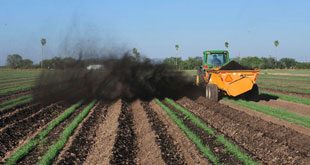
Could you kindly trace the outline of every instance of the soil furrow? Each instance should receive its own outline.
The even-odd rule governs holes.
[[[136,135],[134,131],[134,127],[132,110],[129,107],[127,102],[123,101],[122,104],[121,111],[120,115],[118,119],[119,124],[117,134],[112,152],[114,153],[110,159],[110,164],[135,164],[135,160],[137,152],[137,146]]]
[[[27,111],[28,109],[32,109],[34,107],[38,105],[38,103],[23,103],[25,104],[18,105],[14,107],[1,111],[0,112],[0,120],[4,120],[2,119],[7,118],[21,111]]]
[[[309,144],[305,139],[309,138],[308,136],[300,134],[297,132],[275,124],[267,122],[259,118],[253,117],[241,112],[220,104],[211,102],[204,98],[201,97],[195,101],[184,98],[178,101],[178,103],[185,107],[193,113],[203,119],[209,124],[216,128],[235,141],[241,146],[250,152],[264,163],[271,164],[305,164],[310,161],[307,151],[309,151]],[[308,145],[303,147],[297,145]]]
[[[118,100],[118,101],[109,107],[107,113],[106,117],[102,124],[99,124],[98,128],[96,131],[95,143],[92,147],[90,152],[91,154],[87,156],[86,160],[83,164],[87,165],[92,164],[109,164],[110,158],[112,156],[112,152],[113,146],[115,142],[117,130],[119,124],[118,122],[118,118],[121,112],[121,100]]]
[[[26,164],[24,165],[32,164],[36,164],[49,148],[52,144],[53,144],[58,140],[60,135],[62,132],[66,127],[86,106],[86,104],[84,104],[77,109],[66,119],[61,123],[54,128],[49,133],[37,146],[24,157],[22,158],[18,164]]]
[[[163,109],[162,109],[153,101],[149,104],[142,104],[146,112],[153,129],[156,134],[156,143],[161,146],[162,157],[167,164],[212,164],[205,158],[200,154],[196,147],[187,137],[183,131],[179,129],[177,125],[174,122]]]
[[[7,100],[17,98],[17,97],[26,95],[30,93],[31,93],[32,89],[30,88],[26,89],[13,92],[6,93],[4,94],[0,94],[0,104]]]
[[[293,96],[295,96],[305,98],[310,98],[310,94],[306,94],[295,92],[290,92],[281,90],[273,89],[259,87],[259,89],[261,89],[263,91],[272,92],[286,94]]]
[[[138,150],[136,160],[135,159],[136,164],[165,164],[161,156],[161,152],[159,146],[156,144],[155,139],[155,132],[153,131],[149,122],[146,114],[141,105],[141,101],[137,101],[131,105],[132,107],[133,116],[135,128],[135,130],[137,137]]]
[[[17,98],[23,96],[30,94],[32,91],[27,91],[25,92],[21,92],[17,94],[11,94],[4,97],[1,97],[0,95],[0,104],[8,100]]]
[[[26,118],[30,117],[35,114],[41,111],[43,107],[45,107],[46,106],[40,104],[36,104],[26,109],[21,109],[16,112],[15,110],[14,112],[16,113],[12,113],[11,115],[4,117],[0,119],[0,132],[6,127],[10,127],[10,124],[18,123],[21,120],[28,119]]]
[[[269,101],[262,100],[258,102],[261,104],[266,105],[271,107],[283,109],[289,111],[296,113],[300,115],[306,116],[310,116],[310,105],[300,104],[283,100],[279,99],[275,100],[270,99]]]
[[[106,105],[102,102],[100,102],[91,112],[88,117],[86,117],[84,122],[80,124],[76,130],[76,131],[73,136],[71,136],[67,144],[68,145],[64,147],[63,152],[64,153],[59,154],[59,159],[55,162],[58,162],[55,164],[81,164],[86,161],[87,156],[90,152],[91,148],[94,144],[95,143],[96,131],[98,129],[99,125],[103,123],[107,114],[107,105]]]
[[[53,105],[44,108],[38,113],[30,118],[26,119],[28,120],[23,120],[10,126],[3,130],[1,134],[0,135],[0,158],[4,157],[6,153],[12,150],[17,147],[24,142],[25,139],[32,134],[38,129],[39,129],[44,126],[50,121],[63,111],[65,110],[65,108],[61,108],[55,104],[51,104]]]
[[[15,85],[5,86],[0,86],[0,90],[5,89],[17,87],[21,86],[30,85],[34,83],[30,83],[28,82],[26,83],[19,84]]]
[[[243,164],[238,160],[236,159],[234,155],[227,150],[224,145],[216,141],[216,137],[213,135],[208,134],[207,132],[197,126],[192,122],[181,112],[165,101],[163,101],[164,104],[178,116],[178,118],[182,120],[185,125],[199,137],[200,137],[204,145],[209,147],[211,151],[218,159],[220,163],[227,164]],[[219,135],[219,133],[216,129],[212,128],[215,132],[216,135]]]
[[[0,85],[8,83],[16,82],[25,81],[31,80],[35,80],[35,78],[20,78],[18,79],[5,81],[1,81],[0,84]]]

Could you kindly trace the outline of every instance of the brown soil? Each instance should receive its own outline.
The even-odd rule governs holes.
[[[73,119],[87,106],[84,104],[78,108],[66,119],[58,125],[52,129],[46,137],[32,150],[24,157],[17,163],[20,164],[26,164],[24,165],[32,164],[36,164],[49,148],[50,146],[56,142],[59,138],[61,134],[68,124],[70,124]]]
[[[178,127],[170,117],[153,101],[149,104],[151,109],[154,114],[154,116],[158,118],[156,121],[161,121],[163,125],[162,126],[161,128],[165,128],[166,131],[169,136],[173,135],[174,144],[177,145],[178,151],[182,155],[184,156],[184,159],[187,164],[211,164],[208,160],[201,155],[196,147],[187,137],[185,133],[178,128]]]
[[[4,89],[13,88],[21,86],[29,85],[33,84],[33,82],[31,83],[27,82],[29,83],[24,83],[15,85],[7,86],[0,86],[0,90]]]
[[[275,82],[273,83],[281,82],[289,84],[293,84],[291,85],[294,86],[294,84],[301,85],[309,85],[310,88],[310,83],[303,83],[298,81],[290,82],[292,81],[280,80],[266,79],[262,79],[262,81],[267,82]]]
[[[165,164],[161,156],[161,151],[159,147],[155,142],[155,132],[153,131],[149,122],[146,114],[141,105],[141,101],[137,101],[131,105],[132,107],[131,106],[132,109],[136,135],[137,137],[138,150],[137,155],[135,161],[136,164]]]
[[[59,154],[58,159],[55,164],[81,164],[85,161],[90,150],[95,141],[94,140],[96,136],[96,131],[99,125],[99,124],[103,122],[106,116],[107,108],[107,106],[101,102],[93,108],[88,115],[83,121],[76,129],[73,134],[69,139],[66,145],[63,149],[63,151]]]
[[[0,103],[4,102],[6,100],[17,97],[17,96],[21,96],[24,95],[29,94],[32,89],[30,88],[26,89],[20,90],[19,91],[6,93],[4,94],[0,94]]]
[[[121,112],[121,100],[118,100],[118,101],[108,108],[108,110],[106,118],[103,123],[99,125],[99,127],[96,132],[95,143],[92,148],[90,152],[91,153],[87,158],[84,164],[88,165],[89,164],[109,164],[110,158],[112,154],[113,145],[114,145],[117,133],[117,129],[119,124],[118,122],[118,118]]]
[[[289,80],[288,79],[274,78],[262,78],[258,76],[257,80],[258,79],[261,80],[265,80],[263,81],[268,80],[276,81],[287,82],[292,82],[292,80],[287,81]],[[294,84],[296,81],[296,83],[309,84],[310,82],[309,80],[294,80]]]
[[[34,80],[34,78],[19,78],[17,79],[4,81],[0,82],[0,85],[13,82],[17,82],[30,80]]]
[[[209,147],[211,152],[216,156],[221,164],[241,164],[243,163],[238,160],[236,158],[232,153],[228,151],[224,145],[217,141],[215,136],[209,134],[201,128],[194,124],[193,122],[186,118],[186,116],[181,112],[165,101],[163,103],[178,116],[178,118],[182,120],[185,125],[186,126],[198,136],[202,141],[204,145],[205,146]],[[218,131],[214,128],[211,127],[215,132],[216,135],[220,135],[219,131]],[[199,119],[202,121],[203,121],[203,119]],[[209,125],[208,125],[209,127],[211,126]]]
[[[291,88],[295,89],[293,88],[297,89],[301,89],[308,90],[310,89],[310,87],[299,87],[292,85],[287,85],[275,84],[277,83],[273,84],[266,84],[262,83],[262,85],[265,85],[277,87]],[[260,84],[259,82],[258,85]]]
[[[270,92],[285,94],[293,96],[301,97],[306,98],[310,98],[310,94],[305,94],[294,92],[283,91],[281,90],[271,89],[259,87],[259,89],[263,91]]]
[[[120,115],[118,119],[119,124],[118,127],[117,134],[112,152],[113,154],[110,158],[110,164],[116,164],[114,165],[125,164],[135,164],[135,162],[137,151],[137,146],[136,135],[134,131],[133,115],[128,103],[123,100],[122,99],[122,104],[121,111]]]
[[[246,113],[251,116],[256,117],[258,117],[268,122],[271,122],[275,124],[281,125],[294,130],[302,134],[304,134],[310,136],[310,129],[302,126],[298,125],[282,120],[278,118],[273,117],[269,115],[267,115],[263,113],[252,110],[244,107],[227,102],[223,101],[220,101],[220,103],[224,104],[232,108]]]
[[[275,100],[268,100],[270,101],[260,100],[259,103],[262,104],[263,104],[271,107],[284,109],[298,114],[301,115],[310,116],[310,105],[308,105],[300,104],[283,100],[279,99]]]
[[[0,159],[2,159],[6,154],[8,152],[20,146],[28,136],[30,136],[39,129],[44,126],[53,119],[64,110],[66,106],[61,104],[57,105],[58,104],[53,104],[51,105],[41,109],[40,112],[27,118],[24,120],[19,121],[2,130],[0,136]]]
[[[16,113],[21,112],[19,111],[24,111],[38,105],[37,103],[27,103],[19,105],[18,105],[14,107],[0,111],[0,120],[3,120],[1,119],[6,118],[10,116],[15,114]]]
[[[307,164],[310,160],[310,153],[308,152],[310,149],[310,141],[306,140],[310,138],[310,137],[299,133],[291,129],[265,121],[257,117],[254,117],[247,114],[218,103],[214,103],[202,97],[194,101],[184,98],[177,102],[202,119],[205,119],[205,122],[219,130],[239,144],[239,146],[244,148],[250,152],[253,157],[255,157],[263,163],[270,164]]]

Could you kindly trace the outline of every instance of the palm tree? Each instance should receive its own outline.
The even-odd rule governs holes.
[[[279,44],[279,42],[280,41],[276,40],[275,39],[274,44],[276,48],[275,53],[276,59],[277,57],[277,48]]]
[[[132,48],[134,49],[132,50],[134,55],[135,55],[136,60],[139,60],[140,56],[140,54],[136,48]]]
[[[229,44],[228,42],[225,42],[225,46],[228,50]]]
[[[175,45],[176,51],[176,68],[177,66],[177,58],[179,46],[178,44]]]
[[[41,68],[43,67],[43,48],[46,43],[46,39],[44,38],[41,39],[42,51],[42,55]]]

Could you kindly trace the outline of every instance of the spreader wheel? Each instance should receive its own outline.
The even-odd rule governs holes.
[[[208,84],[206,87],[206,98],[212,101],[217,102],[219,97],[218,93],[218,89],[217,85],[213,84]]]

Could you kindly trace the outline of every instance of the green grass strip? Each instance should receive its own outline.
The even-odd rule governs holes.
[[[267,81],[263,81],[259,80],[261,81],[255,81],[259,84],[266,85],[283,85],[295,87],[310,87],[310,85],[300,84],[287,83],[279,81],[269,81],[271,82]]]
[[[270,107],[270,106],[263,105],[255,102],[250,102],[239,99],[240,100],[236,100],[225,98],[222,99],[228,102],[242,106],[256,111],[261,112],[274,117],[299,125],[309,128],[310,126],[310,119],[309,117],[301,116],[283,109]]]
[[[269,81],[279,82],[292,83],[296,83],[306,85],[310,84],[310,81],[306,82],[308,81],[302,81],[290,80],[286,79],[288,80],[282,79],[272,79],[272,81],[270,77],[270,79],[261,78],[257,78],[257,81],[266,81],[264,80]]]
[[[31,151],[40,141],[44,139],[44,138],[52,129],[58,125],[64,120],[70,116],[82,103],[84,101],[79,101],[79,102],[75,104],[68,108],[68,109],[55,119],[43,130],[35,137],[22,146],[21,148],[16,151],[10,156],[5,164],[7,165],[11,165],[15,164],[23,157]]]
[[[42,158],[40,162],[39,161],[39,165],[46,165],[50,164],[52,160],[56,157],[57,153],[64,147],[67,142],[69,137],[73,132],[80,122],[85,118],[92,108],[96,103],[96,100],[94,100],[85,108],[83,110],[78,116],[74,118],[72,122],[68,125],[62,133],[59,140],[50,147],[49,149]]]
[[[4,93],[14,92],[22,90],[28,89],[35,86],[33,85],[35,84],[31,84],[29,85],[21,86],[17,87],[4,89],[0,90],[0,94],[6,94]]]
[[[23,96],[13,99],[8,100],[0,104],[0,112],[4,110],[15,106],[18,105],[28,102],[32,101],[33,97],[32,99],[32,95],[27,95]]]
[[[294,92],[301,93],[310,94],[310,90],[302,89],[290,88],[275,86],[261,85],[260,83],[259,87],[270,89],[280,90],[290,92]]]
[[[210,150],[208,146],[204,146],[201,139],[193,132],[187,127],[185,125],[182,120],[181,120],[166,106],[162,103],[156,98],[155,101],[162,109],[166,111],[166,112],[170,117],[176,124],[187,136],[198,148],[203,154],[206,158],[208,158],[211,162],[215,164],[219,164],[219,161],[215,156]]]
[[[180,111],[185,115],[195,124],[199,127],[204,130],[210,134],[215,136],[218,142],[222,143],[227,149],[230,152],[237,158],[242,162],[248,165],[258,164],[250,158],[249,159],[248,155],[242,152],[241,152],[239,148],[228,141],[222,136],[220,135],[215,135],[214,131],[205,124],[198,118],[193,114],[187,110],[183,108],[183,107],[176,103],[172,100],[168,98],[165,98],[166,101]]]
[[[3,84],[12,82],[13,81],[17,82],[20,81],[25,81],[35,79],[38,77],[26,77],[24,78],[19,78],[4,80],[6,79],[1,79],[0,82],[1,83]]]
[[[310,77],[294,76],[274,75],[267,75],[261,74],[258,76],[258,80],[259,78],[270,79],[279,79],[288,80],[303,81],[309,81],[310,83]]]
[[[282,100],[284,100],[292,102],[299,103],[307,105],[310,105],[310,100],[309,98],[305,98],[294,96],[287,95],[278,93],[273,93],[264,91],[260,91],[260,94],[264,94],[269,95],[276,97],[277,97]]]
[[[27,83],[34,83],[35,81],[35,79],[31,79],[33,80],[26,80],[14,82],[2,84],[0,84],[1,87],[6,87],[16,85]]]

